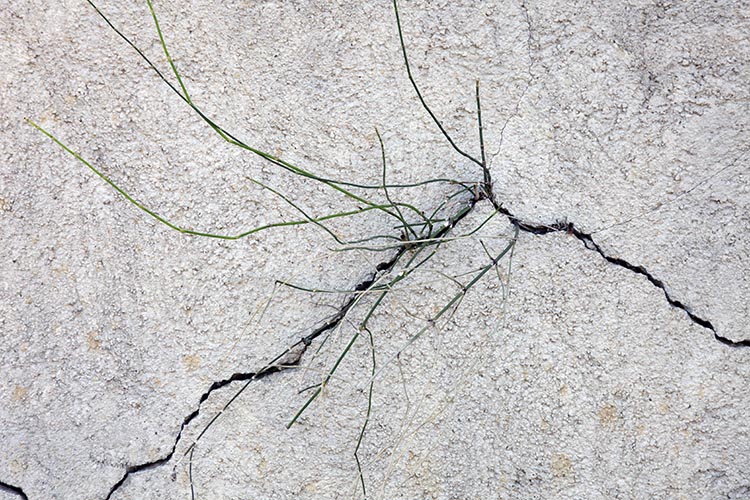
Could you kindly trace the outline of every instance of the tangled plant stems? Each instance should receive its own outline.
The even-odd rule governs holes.
[[[174,223],[141,203],[135,197],[51,133],[35,122],[28,120],[31,125],[97,175],[139,210],[171,229],[187,235],[226,240],[238,240],[269,229],[312,224],[317,227],[343,251],[391,252],[390,258],[380,263],[373,274],[350,290],[328,290],[312,289],[288,282],[276,283],[308,293],[335,293],[347,296],[343,307],[321,327],[287,348],[257,372],[245,378],[245,382],[226,404],[202,429],[184,454],[189,457],[188,472],[192,497],[196,498],[193,480],[193,455],[200,440],[216,421],[245,390],[252,381],[267,374],[298,365],[303,351],[322,335],[321,345],[348,320],[352,310],[361,304],[366,306],[364,314],[355,324],[354,333],[318,383],[308,388],[310,396],[286,425],[290,428],[324,391],[359,338],[365,335],[371,352],[371,366],[367,386],[367,404],[364,421],[359,431],[354,453],[362,495],[367,498],[366,484],[359,454],[372,412],[374,383],[379,373],[442,319],[444,324],[457,309],[468,292],[491,270],[496,269],[506,256],[511,256],[518,234],[518,226],[501,251],[494,253],[480,240],[487,259],[485,266],[457,276],[441,275],[458,286],[459,290],[415,333],[399,348],[394,356],[377,366],[371,320],[383,306],[386,297],[435,256],[441,247],[455,241],[475,237],[478,231],[498,213],[504,213],[494,196],[492,181],[486,158],[482,120],[479,81],[475,87],[480,155],[476,157],[459,147],[427,103],[412,73],[403,33],[397,0],[393,0],[393,9],[406,73],[420,103],[453,150],[479,168],[482,180],[469,182],[446,178],[435,178],[409,184],[388,184],[385,146],[380,132],[376,129],[381,156],[381,184],[372,185],[327,178],[245,143],[210,117],[193,101],[169,51],[151,0],[147,1],[163,53],[178,84],[171,83],[164,74],[91,0],[87,0],[90,5],[118,36],[123,39],[173,92],[205,123],[226,142],[256,156],[282,170],[317,184],[350,201],[355,209],[316,216],[305,210],[289,195],[254,178],[250,179],[254,184],[276,196],[299,213],[299,218],[266,224],[234,234],[221,234],[186,228]],[[399,234],[375,234],[352,240],[345,240],[327,225],[329,221],[363,215],[371,212],[378,212],[392,219]],[[413,204],[396,200],[402,190],[433,184],[452,185],[453,191],[427,215]],[[462,234],[454,234],[455,227],[482,200],[488,200],[495,210],[477,226]],[[384,195],[385,203],[373,201],[377,193]],[[499,270],[496,277],[503,283]]]

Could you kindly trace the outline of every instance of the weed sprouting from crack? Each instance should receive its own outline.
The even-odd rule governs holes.
[[[590,236],[569,223],[545,225],[520,221],[497,200],[485,150],[479,82],[475,86],[479,155],[472,155],[456,143],[428,104],[413,75],[404,38],[397,0],[392,0],[402,57],[407,76],[421,105],[452,149],[480,169],[482,180],[466,181],[448,178],[434,178],[410,184],[389,184],[385,143],[379,131],[375,129],[381,155],[380,184],[363,184],[325,177],[248,144],[210,118],[193,100],[170,54],[151,0],[147,1],[163,53],[178,84],[174,85],[165,75],[91,0],[86,0],[118,36],[123,39],[173,92],[204,122],[227,143],[250,153],[282,170],[321,186],[351,202],[355,209],[315,216],[288,195],[256,178],[249,178],[258,187],[274,195],[300,214],[300,218],[270,223],[234,234],[222,234],[186,228],[174,223],[143,204],[99,169],[38,124],[29,120],[30,124],[97,175],[134,206],[161,224],[186,235],[226,240],[238,240],[267,230],[312,224],[333,240],[341,251],[389,252],[391,257],[381,261],[365,279],[347,290],[323,290],[280,280],[277,285],[313,294],[335,293],[346,296],[343,305],[321,325],[286,349],[256,372],[235,374],[228,378],[214,383],[200,398],[197,408],[184,419],[171,450],[166,456],[149,463],[128,467],[122,477],[111,489],[107,498],[111,497],[131,474],[165,464],[173,458],[184,430],[200,413],[202,404],[216,391],[236,382],[244,382],[200,431],[175,465],[174,471],[183,458],[187,458],[191,497],[195,498],[193,458],[200,441],[215,423],[255,380],[299,366],[308,348],[321,338],[316,355],[331,335],[346,323],[353,327],[354,332],[329,368],[322,374],[320,382],[302,390],[311,394],[287,423],[287,427],[294,425],[308,408],[321,396],[360,337],[365,337],[371,354],[365,415],[353,451],[357,472],[357,495],[360,487],[364,499],[368,496],[363,464],[360,453],[372,415],[374,384],[379,374],[394,362],[400,362],[400,355],[441,321],[446,325],[469,291],[491,270],[498,270],[503,258],[511,261],[519,230],[539,235],[565,231],[574,235],[589,249],[595,251],[608,261],[644,276],[653,284],[663,290],[670,305],[684,310],[694,322],[712,330],[717,339],[726,344],[732,342],[718,336],[710,322],[697,316],[681,303],[671,298],[662,282],[640,267],[606,255]],[[408,338],[392,358],[376,364],[375,343],[370,322],[384,306],[385,299],[428,263],[444,245],[467,238],[478,238],[486,257],[485,265],[458,276],[443,275],[439,278],[455,283],[459,290],[427,319],[424,326]],[[389,233],[368,235],[357,239],[345,239],[328,226],[329,221],[366,215],[379,212],[391,219],[398,234]],[[402,189],[435,185],[448,185],[454,190],[427,215],[413,204],[397,200]],[[498,214],[508,217],[515,231],[500,251],[492,251],[476,233]],[[486,219],[462,234],[454,234],[457,224],[464,220],[481,200],[487,200],[495,210]],[[366,306],[365,312],[356,321],[351,314],[359,305]],[[498,271],[497,278],[505,290],[506,284]],[[383,194],[385,202],[374,201],[377,194]]]
[[[319,383],[309,388],[312,393],[286,426],[291,427],[323,392],[361,335],[366,335],[371,353],[371,364],[366,412],[353,453],[362,494],[366,499],[367,493],[360,451],[371,418],[374,384],[379,373],[442,319],[449,320],[469,291],[513,249],[518,236],[519,226],[500,251],[491,252],[480,238],[487,260],[486,264],[460,276],[441,276],[457,285],[459,290],[408,339],[393,358],[376,367],[375,342],[369,323],[378,312],[389,295],[435,256],[440,248],[454,241],[479,237],[475,234],[502,210],[493,193],[491,176],[486,157],[482,119],[479,81],[475,87],[480,155],[474,156],[458,146],[427,103],[412,73],[403,33],[397,0],[392,1],[403,60],[408,78],[422,106],[452,148],[481,169],[481,181],[468,182],[447,178],[435,178],[409,184],[388,184],[385,145],[380,132],[375,129],[381,154],[381,184],[369,185],[323,177],[248,144],[210,118],[192,99],[169,51],[151,0],[146,0],[163,53],[178,84],[172,84],[154,62],[111,22],[92,0],[86,0],[118,36],[131,46],[160,79],[216,133],[229,144],[249,152],[287,172],[323,186],[356,205],[355,209],[318,216],[311,214],[285,193],[254,178],[249,178],[255,185],[273,194],[300,214],[300,218],[267,224],[234,234],[223,234],[186,228],[171,221],[143,204],[94,165],[41,126],[29,120],[30,124],[93,172],[134,206],[161,224],[186,235],[226,240],[238,240],[269,229],[306,225],[316,226],[335,242],[342,251],[390,252],[392,257],[381,262],[369,276],[350,290],[330,291],[306,288],[293,283],[281,282],[276,284],[311,293],[341,293],[349,297],[334,316],[284,351],[255,373],[238,373],[225,380],[214,383],[200,398],[198,408],[185,418],[170,453],[157,461],[130,467],[109,492],[108,499],[125,482],[129,474],[161,465],[172,458],[186,426],[199,414],[202,403],[215,391],[237,381],[245,382],[202,429],[182,456],[187,456],[191,495],[194,499],[193,456],[201,439],[226,410],[240,397],[253,380],[297,366],[306,350],[319,337],[324,336],[318,352],[329,336],[346,322],[354,326],[355,331]],[[376,234],[350,240],[344,239],[328,226],[329,221],[359,216],[370,212],[378,212],[392,219],[399,234]],[[454,190],[427,215],[411,203],[396,200],[399,191],[406,188],[428,186],[432,184],[452,185]],[[483,200],[488,200],[494,207],[493,214],[463,234],[454,234],[456,226]],[[362,317],[357,322],[348,317],[351,311],[366,300],[371,301]],[[385,203],[375,201],[372,195],[379,192],[385,196]]]

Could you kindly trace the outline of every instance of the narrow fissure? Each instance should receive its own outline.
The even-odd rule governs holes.
[[[0,491],[2,491],[17,495],[18,496],[25,500],[28,500],[28,497],[22,488],[18,486],[13,485],[0,481]]]
[[[200,413],[203,403],[216,391],[236,382],[245,381],[246,385],[241,390],[254,380],[297,367],[307,348],[316,338],[338,326],[356,302],[357,293],[369,289],[381,274],[391,271],[401,256],[408,250],[405,244],[389,260],[380,262],[368,276],[353,287],[354,293],[334,315],[290,347],[259,371],[234,373],[230,377],[216,381],[201,395],[196,409],[183,420],[170,452],[160,459],[127,467],[123,476],[111,489],[107,496],[107,500],[124,484],[130,475],[161,466],[170,461],[174,455],[184,430]],[[642,266],[632,264],[620,258],[607,255],[593,239],[591,235],[580,230],[571,222],[557,222],[550,224],[539,224],[521,220],[501,204],[496,202],[494,194],[486,183],[484,192],[471,199],[469,209],[451,221],[435,235],[436,239],[443,236],[472,211],[479,200],[486,199],[515,226],[521,231],[536,235],[565,232],[575,237],[583,243],[584,247],[597,253],[608,262],[643,276],[654,286],[662,290],[667,301],[671,306],[681,310],[696,324],[711,331],[717,341],[730,347],[750,347],[750,339],[735,341],[719,335],[710,321],[695,314],[689,307],[670,295],[663,281],[654,276]],[[0,487],[4,487],[27,498],[20,489],[0,483]]]
[[[112,487],[105,498],[109,500],[125,483],[130,475],[162,466],[171,460],[175,453],[185,428],[199,415],[203,403],[210,397],[213,392],[239,381],[246,381],[245,385],[240,390],[240,394],[252,381],[296,367],[300,362],[307,348],[316,338],[338,326],[356,302],[358,296],[357,292],[362,292],[370,288],[381,274],[390,272],[403,254],[409,249],[408,245],[402,245],[390,259],[377,264],[374,271],[353,287],[354,293],[335,314],[318,327],[291,346],[264,367],[256,372],[242,372],[234,373],[229,377],[212,383],[208,390],[201,395],[196,409],[184,418],[170,451],[162,458],[140,464],[127,466],[123,476]],[[471,213],[478,201],[487,197],[482,193],[469,200],[468,209],[461,212],[458,216],[451,218],[448,224],[435,233],[434,238],[438,239],[450,232],[456,224]]]
[[[159,467],[169,462],[174,455],[185,429],[193,420],[199,416],[203,403],[208,400],[212,393],[235,382],[246,381],[245,387],[255,380],[296,367],[299,363],[308,346],[321,335],[337,327],[354,304],[357,298],[356,294],[347,300],[337,313],[332,316],[321,325],[287,349],[263,368],[255,372],[237,372],[227,378],[213,382],[209,388],[200,396],[196,409],[184,418],[170,451],[162,458],[140,464],[128,466],[120,480],[113,485],[106,497],[109,500],[125,483],[130,475]],[[401,255],[405,252],[405,248],[401,248],[390,260],[379,263],[376,267],[376,271],[371,273],[354,287],[355,292],[365,290],[374,283],[379,273],[390,271]],[[293,356],[290,360],[289,354]]]
[[[667,301],[672,307],[682,310],[692,322],[706,329],[710,330],[717,341],[731,347],[750,347],[750,339],[746,339],[735,341],[720,335],[710,321],[695,314],[689,306],[671,296],[664,282],[653,275],[643,266],[633,264],[621,258],[607,255],[595,241],[591,235],[580,230],[571,222],[557,222],[548,225],[531,223],[522,221],[501,205],[496,205],[497,209],[522,231],[538,235],[543,235],[556,232],[566,232],[574,236],[583,243],[584,247],[597,253],[608,262],[643,276],[654,286],[662,291]]]

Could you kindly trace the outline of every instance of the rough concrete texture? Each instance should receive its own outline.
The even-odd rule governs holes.
[[[496,198],[504,211],[469,237],[443,244],[431,261],[388,295],[370,322],[377,366],[371,416],[359,453],[368,498],[750,498],[748,414],[750,266],[749,146],[750,6],[744,2],[452,2],[405,1],[400,7],[413,72],[431,108],[460,147],[478,156],[474,80],[481,80],[485,136]],[[312,225],[268,230],[234,242],[202,239],[173,232],[124,201],[112,188],[23,121],[30,117],[95,164],[145,204],[184,228],[234,234],[263,224],[301,218],[298,211],[252,182],[252,178],[279,189],[316,216],[357,208],[333,190],[286,172],[220,140],[138,57],[83,0],[0,2],[0,53],[5,66],[0,87],[0,366],[0,499],[190,499],[190,469],[196,498],[363,498],[354,452],[367,409],[372,354],[367,333],[362,331],[325,392],[289,431],[285,427],[309,395],[355,333],[375,296],[365,293],[335,327],[281,361],[300,366],[254,379],[185,455],[205,427],[248,380],[278,354],[341,312],[351,294],[311,294],[276,285],[278,279],[321,289],[347,290],[366,282],[392,252],[338,251],[329,235]],[[451,149],[416,98],[403,68],[391,2],[177,2],[161,0],[154,3],[173,56],[194,101],[221,125],[253,145],[328,177],[378,185],[382,174],[375,125],[384,138],[390,183],[445,177],[479,183],[483,171]],[[102,1],[99,8],[168,73],[146,3]],[[522,228],[512,259],[506,258],[466,293],[458,307],[431,325],[428,321],[461,289],[446,276],[478,269],[506,244],[514,223]],[[344,239],[398,232],[392,221],[368,212],[330,225]],[[393,193],[427,212],[441,203],[450,188],[434,184]],[[487,200],[478,202],[454,230],[468,233],[494,211]],[[407,347],[408,339],[426,325],[425,333]]]

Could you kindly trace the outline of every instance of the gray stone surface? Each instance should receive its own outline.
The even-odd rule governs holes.
[[[750,450],[748,429],[729,423],[740,422],[750,403],[745,387],[750,371],[747,351],[719,348],[708,330],[693,325],[684,313],[665,304],[662,293],[642,277],[610,265],[571,236],[522,236],[513,263],[511,298],[506,301],[497,280],[487,279],[470,293],[448,326],[431,332],[403,356],[401,368],[386,369],[376,385],[369,443],[363,452],[364,472],[375,498],[743,498],[749,486],[741,465]],[[346,363],[339,381],[330,385],[328,395],[297,426],[285,431],[284,425],[306,399],[296,391],[320,377],[299,371],[256,382],[202,440],[194,456],[193,473],[197,495],[220,491],[225,498],[352,498],[358,472],[352,454],[363,416],[369,357],[367,342],[361,342]],[[179,498],[190,493],[185,459],[135,475],[117,498]],[[382,315],[373,326],[379,366],[387,362],[421,323],[400,313]],[[483,254],[477,240],[449,249],[434,265],[435,269],[453,268],[458,272],[482,265]],[[401,304],[415,316],[441,303],[442,286],[432,286],[433,296],[414,301],[399,293],[387,310],[398,311]],[[203,408],[206,413],[186,435],[175,456],[181,456],[204,425],[232,394],[229,390]],[[324,370],[340,350],[338,346],[311,367]],[[508,230],[496,225],[486,232],[497,234]],[[352,332],[343,328],[339,335],[347,338]]]
[[[564,218],[599,240],[608,253],[645,267],[666,283],[673,297],[691,306],[696,314],[711,321],[719,334],[736,341],[750,337],[750,332],[744,320],[750,313],[749,251],[746,240],[737,235],[748,226],[750,199],[747,174],[750,139],[750,51],[748,7],[745,2],[621,2],[583,6],[567,2],[529,3],[531,24],[532,80],[516,114],[505,129],[505,143],[492,164],[502,195],[513,212],[525,219],[551,223]]]
[[[214,382],[262,368],[269,359],[333,315],[347,297],[304,293],[273,285],[279,279],[319,288],[346,289],[365,279],[388,254],[335,251],[335,241],[313,225],[271,230],[232,243],[188,237],[155,223],[23,120],[29,117],[55,134],[147,205],[184,228],[234,234],[265,223],[301,217],[292,207],[253,184],[253,178],[280,189],[317,216],[352,208],[345,198],[226,144],[190,111],[84,1],[0,3],[0,54],[4,63],[0,93],[0,418],[0,483],[18,486],[32,499],[105,498],[128,468],[169,457],[181,426]],[[439,322],[392,363],[397,350],[457,291],[442,275],[487,264],[480,240],[498,250],[512,229],[500,215],[472,238],[444,245],[432,263],[389,297],[372,322],[378,365],[372,419],[360,450],[369,498],[750,498],[750,482],[743,474],[750,457],[748,376],[750,349],[722,345],[643,276],[608,262],[571,234],[520,235],[507,290],[492,272],[470,290],[451,319]],[[481,80],[486,140],[498,201],[523,220],[540,225],[566,220],[592,236],[606,254],[645,268],[671,295],[733,342],[749,339],[750,263],[748,168],[750,52],[748,6],[742,2],[623,2],[582,5],[565,2],[408,2],[400,7],[413,70],[430,105],[462,148],[477,155],[474,80]],[[479,181],[481,170],[451,150],[420,106],[405,76],[390,2],[155,2],[167,41],[196,104],[247,142],[325,176],[372,184],[381,181],[376,125],[384,137],[392,183],[443,177]],[[330,340],[317,339],[301,360],[301,368],[255,380],[198,443],[192,464],[197,498],[361,498],[353,452],[366,410],[370,352],[363,334],[324,395],[289,431],[284,426],[307,398],[298,392],[330,368],[364,314],[369,297],[352,309]],[[213,391],[184,429],[169,461],[128,475],[112,499],[190,498],[186,449],[242,383]],[[102,10],[167,72],[146,3],[100,2]],[[399,231],[370,211],[332,225],[345,238]],[[448,188],[432,185],[399,194],[428,211],[441,202]],[[472,229],[492,210],[484,201],[457,228]],[[0,498],[18,498],[0,486]]]

